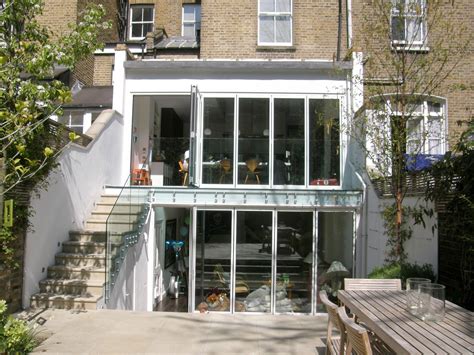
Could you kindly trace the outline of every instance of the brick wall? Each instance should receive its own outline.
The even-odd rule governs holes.
[[[96,55],[94,59],[94,69],[93,86],[107,86],[112,85],[112,68],[114,61],[114,55]]]
[[[0,298],[7,302],[9,312],[15,312],[22,308],[22,295],[23,273],[24,240],[24,235],[19,235],[14,246],[17,251],[15,255],[16,262],[18,263],[19,267],[13,270],[5,267],[6,266],[0,264]]]
[[[77,12],[78,0],[46,0],[42,15],[38,16],[38,20],[40,24],[46,26],[56,34],[54,37],[57,37],[68,32],[68,24],[76,21],[77,17]]]
[[[99,40],[105,43],[110,42],[117,42],[119,38],[118,35],[118,27],[117,20],[118,22],[117,11],[117,0],[77,0],[77,13],[79,17],[85,8],[88,3],[94,3],[103,5],[106,11],[106,14],[103,20],[105,21],[109,20],[113,26],[109,30],[101,30]]]

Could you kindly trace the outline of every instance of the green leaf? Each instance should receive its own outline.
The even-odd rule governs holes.
[[[44,150],[44,156],[48,158],[49,157],[54,153],[53,149],[52,149],[49,147],[45,147]]]
[[[78,135],[74,132],[69,132],[69,138],[72,142],[73,141],[77,140],[80,136]]]

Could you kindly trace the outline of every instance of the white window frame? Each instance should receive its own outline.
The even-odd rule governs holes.
[[[446,115],[446,102],[444,99],[429,97],[424,99],[420,99],[421,110],[412,112],[411,111],[409,121],[407,125],[406,150],[407,154],[415,154],[434,155],[445,154],[447,149],[446,144],[446,124],[447,120]],[[419,134],[415,136],[410,136],[409,128],[409,124],[413,123],[418,120],[419,130]],[[430,122],[433,119],[439,120],[440,132],[429,132]],[[430,141],[439,139],[439,145],[438,152],[434,152],[430,151]],[[411,151],[409,143],[418,141],[423,145],[419,147],[414,151]],[[430,103],[434,103],[440,105],[440,112],[430,111]],[[390,116],[398,116],[402,114],[397,111],[392,111]],[[387,109],[390,110],[391,105],[390,98],[387,102]]]
[[[429,50],[426,44],[427,34],[426,7],[426,0],[392,0],[392,4],[390,18],[390,35],[393,36],[393,18],[398,18],[403,19],[404,32],[403,36],[404,38],[400,40],[392,38],[392,47],[397,50]],[[420,19],[420,27],[417,31],[421,31],[421,40],[413,40],[413,38],[408,38],[408,27],[409,20],[418,19]],[[405,1],[405,9],[403,10],[403,14],[400,14],[400,8],[399,1]],[[419,3],[419,5],[413,2]],[[419,8],[414,8],[419,6]]]
[[[188,24],[192,24],[194,29],[194,37],[197,38],[197,31],[201,29],[201,4],[183,4],[182,9],[182,21],[181,32],[182,36],[185,36],[184,31],[185,25]],[[188,8],[193,8],[194,18],[193,20],[185,20],[185,10],[186,6]]]
[[[257,28],[258,46],[293,46],[293,0],[289,0],[290,2],[290,12],[264,12],[260,11],[261,0],[258,0],[258,24]],[[272,17],[275,19],[280,16],[285,17],[289,17],[290,21],[290,42],[276,42],[276,38],[271,42],[262,42],[260,38],[260,25],[262,17]],[[276,20],[273,25],[275,26],[274,31],[276,37]],[[275,1],[277,0],[272,0]]]
[[[155,9],[153,4],[134,4],[129,6],[129,18],[128,35],[128,39],[131,40],[142,40],[145,38],[146,34],[140,37],[133,37],[132,32],[132,25],[135,24],[141,24],[142,26],[146,24],[152,24],[152,32],[154,29]],[[152,20],[150,21],[133,21],[133,13],[134,9],[139,9],[143,12],[144,8],[151,8],[152,10]],[[143,26],[142,28],[142,33],[143,31]]]

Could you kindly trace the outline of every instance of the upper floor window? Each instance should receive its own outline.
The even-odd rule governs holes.
[[[424,46],[426,37],[426,5],[425,0],[392,0],[391,21],[391,33],[392,43],[395,48],[416,49]]]
[[[187,37],[199,37],[199,33],[201,26],[201,6],[198,4],[183,4],[182,19],[182,36]]]
[[[292,45],[292,0],[259,0],[258,5],[258,45]]]
[[[145,38],[146,34],[153,31],[154,23],[154,9],[153,5],[130,5],[130,17],[129,40],[136,40]]]

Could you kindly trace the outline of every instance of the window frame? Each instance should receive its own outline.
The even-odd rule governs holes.
[[[272,0],[275,4],[275,12],[266,12],[260,11],[261,0],[258,0],[257,9],[258,16],[257,17],[257,40],[258,46],[276,46],[287,47],[293,45],[293,0],[287,0],[290,1],[290,12],[276,12],[276,0]],[[276,17],[289,17],[290,23],[290,42],[277,42],[275,37],[276,37]],[[262,42],[260,36],[260,31],[261,21],[262,17],[274,17],[274,42]]]
[[[183,4],[182,7],[182,13],[181,34],[184,38],[185,36],[184,32],[185,24],[192,24],[194,29],[194,38],[198,38],[199,37],[197,31],[202,29],[201,28],[201,4]],[[193,21],[185,20],[185,7],[193,8],[194,19]]]
[[[426,0],[392,0],[392,3],[390,11],[390,36],[393,49],[398,50],[428,50],[427,43],[427,21],[426,17],[427,9],[427,5]],[[415,20],[420,19],[421,40],[413,40],[413,34],[412,38],[408,39],[408,24],[409,20]],[[403,39],[393,39],[394,26],[393,21],[394,17],[403,20],[403,27],[404,31],[403,35]],[[412,9],[407,8],[413,1],[420,2],[421,13],[418,13]],[[399,1],[405,1],[405,9],[403,10],[403,14],[400,14]]]
[[[146,37],[146,33],[145,32],[144,36],[138,37],[134,37],[132,33],[132,28],[134,24],[140,24],[142,27],[142,33],[143,31],[143,26],[146,24],[150,24],[151,22],[152,27],[152,31],[154,31],[155,25],[154,27],[155,17],[155,6],[152,4],[132,4],[130,5],[129,6],[129,13],[128,36],[128,40],[142,40]],[[145,20],[137,21],[133,21],[133,10],[140,8],[142,12],[142,19],[143,17],[143,10],[147,8],[151,8],[152,10],[152,20],[150,21],[143,21]]]

